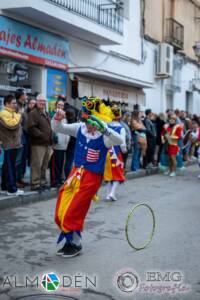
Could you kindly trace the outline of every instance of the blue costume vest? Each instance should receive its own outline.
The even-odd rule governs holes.
[[[86,136],[82,134],[81,129],[81,127],[80,127],[77,134],[76,144],[75,151],[75,156],[74,160],[75,162],[75,166],[78,167],[84,166],[84,168],[92,172],[102,174],[104,173],[104,169],[106,160],[106,157],[108,150],[104,144],[103,135],[95,139],[90,139],[87,143],[87,139]]]
[[[123,128],[120,124],[120,126],[109,125],[107,126],[116,132],[120,134],[122,128]],[[116,156],[117,155],[119,154],[121,150],[120,146],[116,145],[118,146],[113,146]]]

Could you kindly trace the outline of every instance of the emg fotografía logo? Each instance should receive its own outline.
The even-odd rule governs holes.
[[[118,274],[117,279],[117,284],[119,289],[123,292],[131,293],[132,292],[137,289],[139,281],[137,274],[131,271],[124,271],[120,274]]]
[[[128,293],[134,293],[149,294],[162,295],[166,294],[168,295],[181,294],[185,294],[191,292],[191,286],[185,283],[183,279],[184,279],[184,274],[180,271],[146,271],[146,280],[142,281],[134,270],[124,270],[117,274],[115,282],[118,288],[121,292]]]

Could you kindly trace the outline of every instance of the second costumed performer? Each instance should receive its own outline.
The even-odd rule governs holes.
[[[124,170],[124,163],[122,153],[127,153],[126,142],[126,133],[120,122],[121,116],[121,111],[119,107],[115,105],[111,108],[113,115],[113,121],[109,124],[109,128],[111,128],[120,134],[124,142],[120,145],[114,146],[109,149],[106,160],[106,164],[104,174],[104,179],[107,183],[108,187],[108,194],[106,198],[106,200],[116,201],[117,199],[116,194],[118,186],[125,181]]]
[[[60,190],[58,195],[55,214],[55,221],[61,231],[58,241],[59,244],[65,238],[65,245],[56,253],[64,257],[73,257],[79,254],[82,248],[81,243],[81,234],[83,230],[84,222],[86,216],[93,198],[96,194],[102,183],[106,157],[109,148],[115,145],[119,145],[123,143],[123,139],[119,133],[108,127],[106,123],[101,121],[100,119],[92,115],[89,115],[85,122],[69,124],[63,124],[62,119],[64,119],[65,115],[63,111],[58,110],[52,120],[52,125],[53,131],[76,137],[76,142],[74,162],[74,166],[67,180]],[[89,100],[89,106],[93,105],[92,100]]]

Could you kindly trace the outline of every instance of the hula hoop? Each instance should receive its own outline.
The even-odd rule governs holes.
[[[133,249],[137,250],[141,250],[145,248],[149,245],[152,240],[155,230],[156,223],[155,220],[155,216],[153,211],[151,207],[145,203],[141,203],[137,204],[130,209],[128,216],[126,220],[125,232],[128,243]],[[129,222],[130,218],[134,215],[135,210],[139,207],[142,207],[140,206],[148,208],[151,214],[153,222],[152,229],[149,235],[147,240],[140,246],[137,246],[132,243],[129,238],[128,231]]]

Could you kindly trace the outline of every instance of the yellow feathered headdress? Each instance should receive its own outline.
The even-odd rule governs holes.
[[[104,102],[103,104],[103,100],[98,97],[84,97],[82,100],[82,112],[86,114],[87,115],[93,115],[97,117],[99,119],[107,123],[110,123],[115,117],[110,106],[107,106]]]

